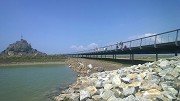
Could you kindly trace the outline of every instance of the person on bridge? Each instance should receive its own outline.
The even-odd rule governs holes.
[[[121,40],[120,45],[121,49],[123,49],[123,42]]]
[[[104,48],[104,51],[107,51],[107,48]]]
[[[119,44],[117,41],[116,48],[116,50],[120,47],[118,46]]]

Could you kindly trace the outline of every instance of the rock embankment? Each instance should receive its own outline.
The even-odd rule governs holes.
[[[93,73],[107,71],[118,69],[123,66],[121,65],[123,64],[113,64],[109,62],[102,61],[89,59],[75,58],[70,58],[65,62],[70,65],[69,66],[69,67],[78,73],[79,73],[80,76],[85,76],[89,75]]]
[[[176,57],[168,59],[167,59],[155,61],[155,62],[136,65],[129,67],[119,68],[121,69],[110,71],[105,71],[91,74],[90,76],[78,77],[76,82],[74,84],[70,85],[70,87],[64,91],[58,96],[57,95],[54,99],[58,101],[65,101],[63,100],[70,101],[179,101],[180,99],[180,57]]]

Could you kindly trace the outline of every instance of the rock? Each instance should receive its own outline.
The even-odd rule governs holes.
[[[159,60],[160,62],[158,65],[163,68],[164,67],[170,63],[166,60]]]
[[[128,88],[128,84],[126,84],[123,82],[118,86],[114,88],[117,88],[122,91],[124,90],[122,89],[127,89]]]
[[[92,84],[93,86],[94,84],[98,79],[93,77],[91,78],[89,78],[89,80]]]
[[[123,95],[119,89],[116,89],[112,92],[114,92],[114,96],[117,98],[122,98],[123,96]]]
[[[92,99],[88,99],[85,101],[94,101]]]
[[[160,73],[158,72],[162,71],[162,69],[157,67],[158,68],[154,68],[153,71],[157,73]]]
[[[138,73],[137,75],[137,73],[132,73],[127,75],[128,78],[133,79],[137,78]]]
[[[58,97],[56,97],[60,99],[67,98],[70,100],[75,99],[79,99],[82,101],[86,101],[84,100],[91,101],[153,101],[163,101],[180,100],[180,90],[179,92],[180,86],[180,74],[179,70],[180,64],[180,57],[178,61],[172,60],[161,60],[151,63],[147,63],[140,65],[135,65],[130,67],[122,68],[117,70],[94,73],[89,76],[84,77],[80,77],[78,80],[79,83],[77,85],[79,88],[76,93],[74,87],[70,87],[74,89],[72,90],[67,90],[62,94],[70,93],[63,97],[64,96]],[[73,92],[75,94],[77,94],[72,96]],[[80,95],[80,99],[78,95],[78,93]]]
[[[112,87],[112,84],[105,84],[104,87],[105,90],[109,90],[112,89],[113,85]]]
[[[125,90],[123,87],[123,95],[126,96],[130,95],[135,94],[135,88],[133,87],[129,88],[125,88]]]
[[[92,64],[89,64],[87,67],[90,69],[92,69],[93,68]]]
[[[175,97],[171,94],[171,93],[167,91],[163,91],[162,93],[166,98],[167,96],[168,100],[173,100],[177,98]]]
[[[81,78],[80,82],[81,80],[81,88],[84,88],[88,86],[89,84],[88,80],[85,78]]]
[[[119,75],[115,75],[112,79],[112,83],[113,87],[116,87],[120,85],[121,83],[121,79],[120,81]]]
[[[101,101],[102,99],[100,95],[96,95],[92,96],[93,101]]]
[[[140,73],[139,76],[143,79],[146,77],[147,73],[148,72],[142,72],[144,73]]]
[[[108,80],[103,81],[104,84],[112,84],[112,81],[108,79]]]
[[[128,83],[130,83],[130,78],[126,77],[122,77],[124,78],[121,78],[121,81],[127,84]]]
[[[108,100],[114,93],[110,90],[105,90],[105,91],[100,94],[100,95],[104,100]]]
[[[113,95],[106,101],[118,101],[120,100]]]
[[[104,90],[102,87],[101,89],[97,89],[97,93],[94,95],[100,95],[100,92],[101,94]]]
[[[170,91],[175,97],[178,93],[178,91],[173,88],[168,88],[169,93]]]
[[[100,67],[98,68],[97,69],[98,72],[103,72],[104,70],[104,68]]]
[[[84,90],[80,90],[80,101],[84,101],[86,99],[90,97],[90,93],[88,91]]]
[[[54,100],[59,101],[64,101],[64,99],[68,99],[68,101],[71,95],[69,94],[62,94],[59,96],[54,97]]]
[[[141,82],[133,82],[127,86],[131,87],[139,87],[141,84]]]
[[[127,71],[122,70],[124,69],[120,69],[116,72],[121,76],[119,77],[126,77],[127,73]]]
[[[123,99],[123,101],[139,101],[135,96],[131,95],[129,95],[129,96]]]
[[[172,70],[172,68],[168,68],[166,69],[165,69],[161,71],[157,74],[159,74],[159,76],[163,77]]]
[[[151,99],[155,99],[156,97],[161,95],[161,92],[159,90],[155,89],[151,89],[149,90],[144,92],[143,97]]]
[[[167,87],[172,87],[173,83],[171,81],[169,82],[168,81],[160,83],[160,87],[161,86],[163,90],[167,90],[169,88]]]
[[[103,87],[102,84],[102,80],[97,80],[95,83],[95,87],[98,89],[102,88]]]
[[[69,98],[69,101],[79,101],[79,94],[74,93],[73,92]]]
[[[91,70],[87,70],[87,74],[90,74]]]
[[[166,74],[164,77],[164,81],[173,81],[174,80],[174,76],[173,76],[170,74]]]
[[[175,67],[172,71],[171,70],[169,74],[173,75],[174,77],[178,77],[180,74],[180,66]]]
[[[180,101],[180,90],[179,88],[179,92],[177,96],[177,100]]]
[[[180,79],[175,78],[174,80],[173,87],[177,90],[179,90],[180,88]]]
[[[85,90],[89,92],[91,96],[95,94],[97,91],[96,87],[92,86],[90,86],[85,89]]]
[[[142,97],[136,97],[138,101],[152,101],[152,100]],[[161,100],[156,100],[159,101]]]

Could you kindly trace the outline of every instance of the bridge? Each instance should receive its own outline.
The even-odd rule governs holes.
[[[85,57],[92,58],[100,56],[102,59],[103,55],[106,59],[106,55],[112,55],[113,59],[116,59],[116,55],[125,54],[130,54],[130,60],[134,60],[134,54],[156,54],[156,60],[158,60],[158,54],[175,54],[176,57],[178,52],[180,52],[180,32],[179,34],[180,29],[177,29],[173,30],[157,34],[149,36],[136,39],[128,41],[122,42],[118,42],[114,44],[108,46],[100,47],[93,49],[82,51],[77,52],[70,54],[68,54],[68,56],[73,57]]]

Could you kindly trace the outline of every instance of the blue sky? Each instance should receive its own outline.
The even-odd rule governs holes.
[[[0,51],[3,51],[10,44],[20,39],[21,35],[35,48],[43,52],[50,54],[68,53],[91,48],[99,46],[103,46],[116,43],[122,41],[126,41],[148,33],[157,33],[171,30],[175,29],[180,28],[180,0],[0,0]]]

